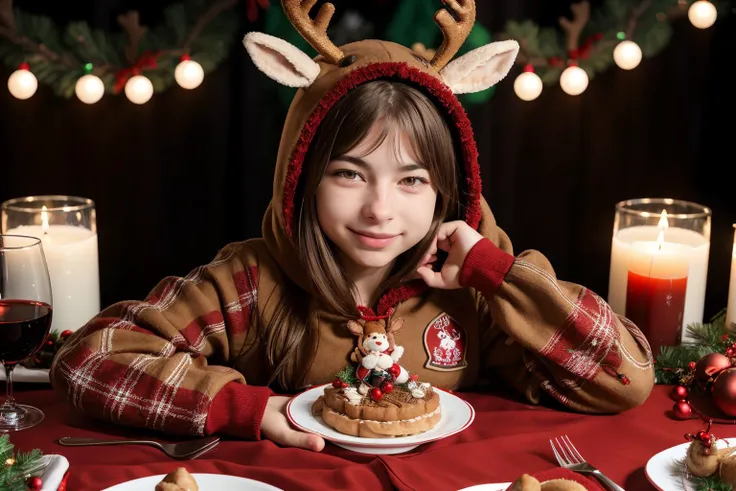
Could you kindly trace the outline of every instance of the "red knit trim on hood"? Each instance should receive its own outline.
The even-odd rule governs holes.
[[[465,221],[474,229],[478,228],[481,216],[481,180],[477,149],[471,124],[461,104],[449,87],[436,77],[406,64],[397,62],[374,63],[357,69],[338,82],[333,89],[328,92],[311,115],[302,130],[295,148],[291,155],[284,185],[283,212],[286,235],[291,238],[294,226],[294,199],[304,159],[320,124],[333,105],[355,87],[366,82],[381,79],[395,79],[412,83],[422,89],[446,110],[446,117],[456,130],[463,161],[465,165]],[[420,294],[428,288],[423,280],[415,280],[389,292],[380,299],[378,307],[378,315],[384,315],[397,303]]]

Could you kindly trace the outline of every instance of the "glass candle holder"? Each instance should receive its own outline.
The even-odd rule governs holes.
[[[51,330],[60,332],[77,330],[100,311],[98,243],[95,204],[91,199],[68,196],[31,196],[8,200],[0,205],[1,233],[8,234],[30,236],[41,240],[49,271],[54,309]]]
[[[736,331],[736,224],[734,224],[734,243],[732,253],[732,257],[729,288],[727,308],[726,324],[726,328],[732,332]]]
[[[692,323],[702,323],[703,319],[711,227],[711,210],[703,205],[679,200],[659,198],[644,198],[620,202],[616,205],[611,255],[608,301],[614,312],[630,319],[640,328],[650,342],[654,355],[658,355],[660,346],[670,346],[692,341],[685,328]]]

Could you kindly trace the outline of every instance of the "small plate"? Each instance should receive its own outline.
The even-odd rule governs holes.
[[[20,365],[13,369],[13,377],[12,375],[13,382],[24,383],[50,383],[49,369],[29,369]],[[5,375],[4,370],[0,370],[0,381],[5,381]]]
[[[464,488],[458,491],[506,491],[512,483],[508,482],[506,483],[492,483],[480,484]]]
[[[247,478],[228,475],[197,473],[193,473],[192,475],[196,482],[200,491],[282,491],[281,489],[265,483]],[[118,484],[108,488],[102,491],[153,491],[155,487],[166,475],[162,474],[137,479]]]
[[[293,425],[303,431],[319,434],[326,440],[349,450],[361,453],[374,454],[395,454],[407,452],[422,444],[442,439],[460,432],[467,428],[474,421],[475,411],[470,404],[445,390],[437,390],[440,398],[441,412],[441,419],[435,427],[421,434],[406,437],[372,438],[357,437],[341,433],[324,423],[320,417],[313,416],[311,412],[312,405],[330,384],[325,384],[305,391],[290,400],[286,409],[288,418]]]
[[[655,488],[661,491],[679,490],[690,491],[695,491],[694,484],[683,475],[685,470],[684,463],[690,442],[687,442],[682,444],[668,448],[651,457],[647,463],[645,470],[648,480],[653,484]],[[727,439],[718,440],[717,444],[719,448],[736,446],[736,438],[725,438]]]

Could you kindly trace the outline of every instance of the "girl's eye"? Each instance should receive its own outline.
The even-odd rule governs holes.
[[[402,179],[401,183],[407,186],[412,187],[416,187],[424,184],[428,184],[428,180],[422,177],[414,176],[410,176],[412,177],[407,177],[403,179]]]
[[[347,170],[341,170],[334,173],[335,176],[342,177],[349,180],[355,180],[360,179],[360,174],[355,171]]]

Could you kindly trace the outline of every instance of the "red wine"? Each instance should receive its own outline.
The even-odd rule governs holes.
[[[52,318],[52,309],[47,303],[24,300],[0,300],[0,361],[8,365],[14,365],[28,358],[41,348],[49,332]]]

